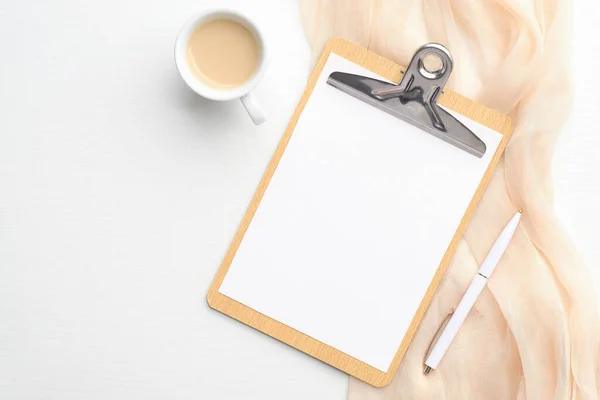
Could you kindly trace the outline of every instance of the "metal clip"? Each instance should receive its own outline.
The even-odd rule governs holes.
[[[463,150],[478,157],[482,157],[486,151],[486,144],[476,135],[453,116],[437,105],[437,99],[449,77],[452,70],[453,62],[449,51],[442,45],[435,43],[430,43],[419,48],[413,56],[409,65],[400,83],[394,84],[368,77],[340,72],[332,72],[328,78],[327,83],[367,103],[416,126],[425,131]],[[429,56],[437,57],[441,62],[441,67],[436,70],[429,70],[424,60]]]

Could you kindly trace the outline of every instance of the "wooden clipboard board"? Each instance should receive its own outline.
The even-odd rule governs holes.
[[[343,39],[332,39],[327,44],[311,76],[304,93],[269,164],[217,273],[207,295],[207,300],[210,307],[227,315],[303,352],[376,387],[381,387],[390,383],[430,303],[452,257],[462,234],[473,214],[513,132],[513,126],[510,118],[449,90],[445,90],[438,99],[439,104],[501,134],[502,138],[480,183],[437,269],[388,370],[384,372],[369,365],[282,323],[258,312],[220,293],[219,290],[239,247],[291,138],[297,123],[311,95],[317,81],[330,54],[334,53],[359,65],[393,82],[400,82],[404,68],[366,49]]]

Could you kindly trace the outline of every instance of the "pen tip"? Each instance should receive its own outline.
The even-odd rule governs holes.
[[[523,208],[521,208],[517,211],[521,214],[523,213]]]
[[[432,368],[430,366],[426,366],[424,370],[424,374],[427,375],[431,372]]]

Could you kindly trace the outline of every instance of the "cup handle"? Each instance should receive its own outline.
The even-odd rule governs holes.
[[[241,101],[247,112],[255,125],[260,125],[266,121],[266,117],[264,112],[258,103],[256,99],[252,94],[253,93],[249,93],[244,96],[240,98]]]

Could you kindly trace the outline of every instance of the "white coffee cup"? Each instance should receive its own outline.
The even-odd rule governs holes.
[[[218,101],[226,101],[236,99],[240,99],[251,119],[257,125],[262,124],[266,119],[264,112],[251,92],[261,80],[266,72],[268,61],[268,55],[264,37],[257,25],[249,18],[241,12],[229,9],[217,9],[198,13],[185,22],[178,34],[175,44],[175,62],[178,70],[185,83],[197,94],[208,99]],[[218,89],[207,85],[196,77],[188,64],[186,55],[189,39],[193,32],[201,25],[213,19],[229,19],[242,24],[252,33],[260,50],[261,58],[258,66],[252,77],[242,85],[229,89]]]

